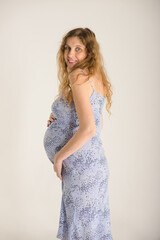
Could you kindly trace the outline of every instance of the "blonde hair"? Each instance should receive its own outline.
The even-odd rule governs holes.
[[[72,67],[71,72],[76,69],[79,68],[83,69],[87,68],[88,70],[88,78],[96,73],[100,73],[100,74],[102,78],[104,89],[106,96],[107,100],[106,109],[110,115],[110,110],[111,105],[112,101],[111,100],[112,92],[111,88],[111,84],[108,79],[108,77],[106,71],[104,67],[103,58],[100,52],[100,48],[98,43],[96,39],[95,33],[88,28],[75,28],[67,33],[62,39],[62,41],[58,52],[56,57],[58,70],[58,78],[60,82],[59,87],[58,95],[59,101],[61,97],[64,97],[64,104],[69,103],[69,107],[71,102],[73,102],[72,92],[69,83],[67,67],[67,65],[64,58],[64,52],[67,39],[71,37],[78,37],[82,42],[86,48],[87,50],[87,55],[85,59],[80,62],[79,62]]]

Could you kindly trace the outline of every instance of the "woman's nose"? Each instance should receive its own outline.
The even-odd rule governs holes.
[[[68,53],[68,57],[72,58],[73,56],[74,58],[74,54],[75,55],[73,50],[70,50]]]

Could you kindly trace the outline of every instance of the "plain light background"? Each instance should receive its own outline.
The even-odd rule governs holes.
[[[112,110],[111,118],[103,107],[104,125],[101,135],[110,170],[109,187],[109,194],[112,232],[114,240],[160,240],[160,209],[159,205],[160,199],[159,191],[160,187],[160,165],[159,161],[160,153],[159,143],[160,139],[159,135],[160,111],[159,101],[160,79],[159,67],[160,59],[160,15],[160,1],[153,0],[147,1],[137,0],[131,1],[123,0],[119,1],[99,0],[74,1],[50,0],[37,1],[31,0],[22,1],[0,0],[0,42],[1,116],[0,197],[0,240],[55,240],[58,228],[61,198],[61,182],[54,172],[53,167],[46,155],[43,145],[43,138],[47,127],[47,123],[51,110],[51,105],[58,90],[56,56],[62,37],[73,28],[82,27],[87,27],[94,31],[104,59],[105,67],[113,87]]]

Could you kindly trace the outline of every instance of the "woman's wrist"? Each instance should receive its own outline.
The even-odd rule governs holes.
[[[56,153],[54,157],[54,161],[63,161],[65,159],[62,159],[60,155],[60,151]]]

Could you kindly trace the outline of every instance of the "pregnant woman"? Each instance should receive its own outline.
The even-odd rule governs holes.
[[[102,111],[106,98],[107,100],[106,108],[108,113],[111,106],[111,85],[105,72],[98,42],[94,33],[89,28],[77,28],[68,32],[63,38],[57,55],[58,71],[58,77],[60,82],[58,96],[52,104],[50,117],[47,124],[47,128],[44,138],[44,147],[47,155],[53,166],[55,172],[62,182],[62,195],[59,224],[58,232],[56,238],[63,240],[112,240],[108,188],[109,169],[100,135],[103,124],[103,118]]]

